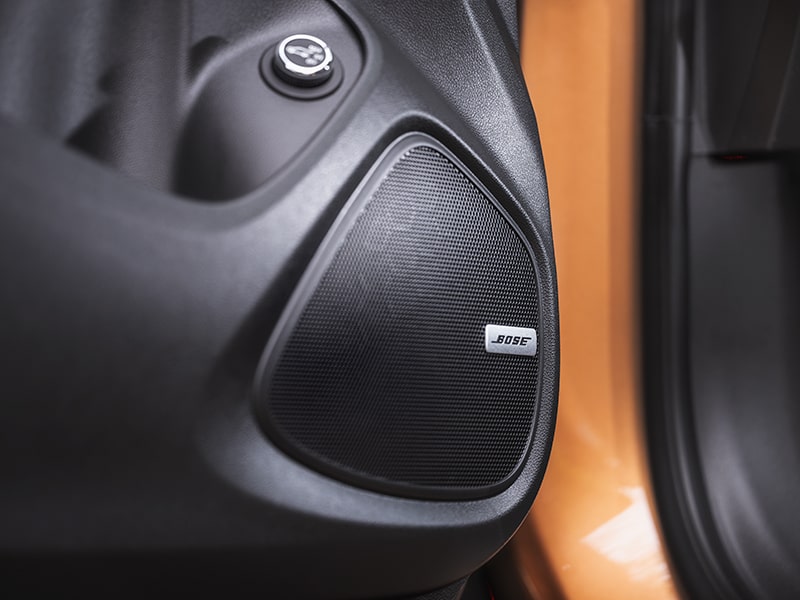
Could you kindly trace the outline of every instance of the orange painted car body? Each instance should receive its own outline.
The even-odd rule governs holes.
[[[536,600],[601,598],[669,600],[678,597],[653,508],[641,421],[637,261],[637,106],[639,7],[634,0],[528,0],[523,7],[521,44],[523,68],[537,116],[548,180],[559,287],[561,326],[561,373],[559,414],[551,460],[533,509],[508,550],[522,577],[527,594]]]

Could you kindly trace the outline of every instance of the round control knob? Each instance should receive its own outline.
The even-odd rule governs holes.
[[[273,63],[274,72],[285,82],[295,86],[304,87],[315,87],[323,84],[331,78],[333,71],[332,63],[334,58],[331,50],[324,41],[314,36],[303,34],[297,34],[288,37],[281,41],[276,48]]]

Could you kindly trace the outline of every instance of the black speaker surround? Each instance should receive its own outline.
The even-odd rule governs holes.
[[[291,456],[329,475],[376,491],[420,498],[461,499],[484,497],[498,493],[511,483],[528,453],[538,397],[538,358],[534,331],[532,352],[526,354],[489,351],[488,325],[539,330],[536,268],[529,243],[501,204],[449,150],[428,135],[409,134],[396,141],[380,158],[342,212],[317,253],[278,324],[262,360],[256,394],[257,414],[272,440]]]

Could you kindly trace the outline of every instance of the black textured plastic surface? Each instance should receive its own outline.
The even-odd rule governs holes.
[[[496,204],[451,160],[432,147],[415,146],[398,158],[339,244],[298,319],[275,360],[265,388],[269,428],[284,448],[313,464],[382,489],[426,496],[460,496],[489,493],[511,478],[526,453],[534,415],[538,357],[487,354],[484,348],[484,325],[493,324],[539,328],[535,269],[527,246]]]
[[[198,81],[193,123],[183,130],[225,134],[222,147],[187,140],[186,148],[203,154],[187,161],[185,185],[205,193],[244,179],[218,178],[212,158],[235,146],[250,149],[224,164],[236,172],[264,162],[263,149],[299,139],[304,148],[267,182],[236,201],[211,203],[178,200],[0,117],[0,308],[2,391],[0,405],[0,573],[8,597],[49,597],[74,588],[85,598],[164,596],[272,597],[311,600],[398,598],[440,588],[475,571],[504,545],[527,515],[544,475],[555,425],[559,371],[557,290],[545,174],[535,120],[514,44],[494,2],[459,0],[384,2],[335,1],[335,7],[357,33],[363,69],[351,68],[338,41],[335,52],[353,81],[329,97],[309,103],[283,99],[301,112],[346,92],[339,106],[307,144],[297,130],[309,124],[292,111],[266,110],[285,126],[275,135],[259,136],[264,121],[245,109],[230,114],[216,109],[242,105],[237,85],[251,83],[269,95],[258,71],[259,52],[289,31],[306,30],[334,44],[330,34],[308,29],[314,17],[332,14],[324,1],[294,2],[239,0],[201,4],[225,15],[191,31],[198,40],[223,30],[227,45],[202,47],[212,79]],[[499,495],[467,502],[416,501],[373,492],[323,476],[274,447],[253,416],[253,379],[271,333],[320,244],[381,148],[408,131],[423,131],[441,140],[459,156],[504,205],[531,245],[537,267],[540,336],[535,427],[526,460],[512,484]],[[86,81],[73,70],[29,72],[27,56],[48,56],[59,41],[85,58],[73,64],[89,68],[106,55],[128,73],[127,52],[98,26],[73,27],[60,2],[0,2],[0,8],[35,5],[63,26],[54,31],[34,20],[9,21],[28,43],[4,57],[17,66],[20,86],[35,76],[48,102],[31,104],[57,112],[77,106],[59,81]],[[159,97],[158,86],[186,80],[160,76],[174,54],[144,40],[164,61],[151,70],[132,65],[143,78],[120,97],[137,111]],[[85,8],[138,11],[141,2],[82,1],[74,14],[79,23],[92,22]],[[137,122],[137,139],[152,149],[162,143],[161,131]],[[256,54],[242,80],[230,69],[251,50]],[[180,32],[158,38],[188,49],[191,41]],[[442,68],[442,36],[447,38],[447,62],[467,69]],[[18,88],[0,85],[2,97]]]
[[[318,134],[359,76],[363,61],[357,35],[333,6],[318,0],[233,0],[225,3],[214,0],[59,0],[6,0],[0,3],[0,118],[5,117],[55,139],[154,188],[197,200],[220,201],[242,197],[285,171],[291,159]],[[332,47],[336,62],[333,80],[311,93],[292,90],[292,85],[267,85],[257,69],[262,55],[288,34],[312,30]],[[315,97],[313,102],[295,100],[302,95]]]
[[[444,588],[405,599],[403,600],[461,600],[467,581],[466,579],[454,583]]]

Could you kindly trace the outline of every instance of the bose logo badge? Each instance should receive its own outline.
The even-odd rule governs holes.
[[[486,324],[485,329],[485,348],[487,353],[495,353],[534,356],[537,350],[537,334],[535,329]]]

